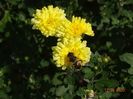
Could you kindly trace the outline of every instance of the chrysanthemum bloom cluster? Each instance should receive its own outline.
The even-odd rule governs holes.
[[[92,27],[90,23],[86,23],[86,19],[85,19],[78,17],[73,16],[72,18],[72,22],[66,22],[68,23],[64,25],[65,27],[64,32],[63,30],[64,34],[63,37],[67,38],[71,38],[69,37],[74,38],[81,38],[82,34],[85,34],[90,36],[94,36],[94,34],[92,30]]]
[[[62,67],[62,69],[65,69],[73,65],[68,56],[69,53],[73,53],[74,57],[76,57],[76,59],[81,61],[82,62],[81,64],[82,66],[86,64],[85,63],[89,62],[91,53],[90,48],[86,46],[87,41],[81,41],[82,37],[82,34],[85,34],[90,36],[94,36],[94,35],[91,24],[86,22],[86,20],[79,17],[77,17],[73,16],[71,21],[66,18],[65,15],[64,10],[57,8],[59,7],[53,7],[51,4],[50,6],[42,8],[41,10],[37,9],[35,14],[33,15],[34,17],[31,21],[33,25],[33,29],[35,29],[40,30],[43,35],[47,37],[50,36],[55,36],[59,38],[58,41],[57,46],[55,46],[52,48],[53,52],[53,60],[54,60],[57,67]]]
[[[57,46],[53,47],[53,59],[56,61],[57,67],[62,67],[62,69],[66,69],[68,66],[72,66],[73,63],[71,62],[68,56],[69,53],[73,53],[76,58],[77,56],[77,60],[82,60],[82,64],[80,65],[83,65],[90,60],[90,53],[91,55],[90,50],[90,48],[88,47],[86,47],[86,43],[88,42],[84,41],[83,42],[78,38],[73,38],[69,40],[67,39],[63,39],[63,41],[61,42],[59,42],[58,41]]]
[[[62,30],[60,29],[62,25],[65,21],[66,20],[64,10],[60,9],[57,7],[54,8],[52,5],[50,6],[47,7],[49,8],[43,7],[41,10],[37,9],[35,14],[33,15],[34,17],[31,21],[33,25],[33,29],[37,29],[40,30],[43,35],[47,37],[50,36],[55,36],[59,33],[57,33],[58,30]]]

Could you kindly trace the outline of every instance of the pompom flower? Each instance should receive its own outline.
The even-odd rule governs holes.
[[[50,36],[55,36],[60,35],[57,33],[61,33],[63,32],[58,32],[62,26],[62,25],[65,21],[66,20],[64,10],[60,9],[57,7],[54,8],[52,5],[51,5],[46,8],[47,7],[43,7],[41,10],[37,9],[35,14],[33,15],[34,17],[31,21],[33,25],[33,29],[37,29],[40,30],[43,35],[47,37]]]
[[[84,98],[83,99],[91,98],[91,99],[95,97],[95,93],[94,90],[86,90],[86,94]]]
[[[82,38],[80,37],[82,36],[80,35],[85,34],[89,36],[94,36],[94,31],[93,33],[92,27],[90,23],[86,23],[86,19],[82,19],[81,17],[74,17],[73,15],[72,20],[72,22],[67,22],[67,24],[65,24],[64,37],[72,38],[75,37],[73,38],[78,37]]]
[[[90,58],[91,52],[89,47],[86,47],[86,41],[83,41],[83,42],[79,39],[81,38],[77,38],[73,39],[75,38],[71,39],[66,39],[65,37],[62,41],[57,43],[57,46],[56,46],[52,48],[53,50],[53,59],[55,62],[57,67],[62,67],[63,71],[64,70],[69,67],[72,66],[72,62],[71,62],[69,57],[68,56],[69,53],[73,53],[73,54],[76,58],[82,62],[82,66],[86,64],[85,63],[89,62]]]

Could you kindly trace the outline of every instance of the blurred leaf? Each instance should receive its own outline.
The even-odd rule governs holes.
[[[131,78],[129,84],[130,82],[130,84],[133,88],[133,78]]]
[[[46,81],[50,82],[50,79],[48,75],[44,75],[43,80]]]
[[[32,8],[28,8],[28,13],[29,11],[30,16],[33,16],[33,14],[35,10]]]
[[[119,20],[115,17],[111,17],[112,21],[112,25],[116,25],[119,24]]]
[[[123,10],[121,14],[126,17],[129,18],[129,21],[133,21],[133,15],[132,11],[127,10]]]
[[[74,86],[72,85],[68,85],[68,87],[67,87],[69,92],[68,92],[63,95],[63,99],[69,99],[67,98],[72,99],[74,98],[72,97],[76,94],[72,94],[74,93]]]
[[[56,73],[53,78],[52,81],[53,85],[56,85],[54,86],[62,84],[62,81],[57,78],[62,74]]]
[[[4,81],[2,77],[0,77],[0,88],[2,88],[3,87]]]
[[[107,93],[102,93],[104,94],[100,95],[100,99],[110,99],[113,94],[110,92],[105,92]]]
[[[84,88],[80,88],[80,89],[76,91],[76,95],[83,97],[85,94],[85,89]]]
[[[109,23],[110,22],[109,18],[105,17],[104,17],[102,21],[104,23]]]
[[[67,93],[65,93],[63,97],[63,99],[73,99],[73,96]]]
[[[6,39],[7,38],[10,36],[10,32],[6,32],[5,35]]]
[[[6,9],[3,17],[0,21],[0,32],[4,32],[3,31],[6,26],[7,22],[11,21],[10,12],[7,10]]]
[[[70,94],[72,95],[74,91],[75,86],[73,85],[68,85],[67,89],[68,88]]]
[[[106,43],[107,48],[110,48],[112,45],[112,43],[108,41]]]
[[[94,76],[94,72],[89,68],[83,68],[83,70],[82,70],[84,74],[84,76],[86,79],[90,79]]]
[[[96,91],[97,90],[101,92],[105,91],[104,90],[104,84],[97,82],[95,84]]]
[[[131,91],[133,94],[133,89]]]
[[[101,79],[97,81],[97,83],[102,85],[102,86],[110,88],[110,87],[113,88],[117,87],[118,86],[118,82],[114,80],[101,78]]]
[[[22,1],[20,0],[10,0],[7,2],[9,2],[13,5],[17,5],[19,1]]]
[[[0,99],[9,99],[8,94],[4,93],[6,92],[0,90]]]
[[[42,69],[43,68],[49,66],[49,62],[43,59],[42,59],[40,63]]]
[[[129,75],[130,74],[133,74],[133,64],[128,70]]]
[[[121,61],[125,62],[132,66],[133,68],[133,54],[131,53],[125,53],[123,54],[119,57]]]
[[[72,76],[70,75],[64,78],[64,83],[67,84],[73,85],[75,82],[75,78]]]
[[[128,0],[124,3],[127,4],[133,4],[133,0]]]
[[[131,74],[133,74],[133,54],[131,53],[125,53],[119,57],[121,61],[128,63],[131,67],[128,69],[128,73]]]
[[[64,93],[65,95],[65,93],[67,90],[68,89],[64,87],[66,86],[58,86],[60,87],[56,88],[56,95],[59,96],[63,96]]]
[[[49,92],[52,92],[50,93],[55,94],[56,87],[55,89],[55,87],[51,87],[53,88],[50,88]]]
[[[22,12],[18,14],[18,20],[22,21],[26,21],[26,16],[25,18],[24,12],[23,14]]]

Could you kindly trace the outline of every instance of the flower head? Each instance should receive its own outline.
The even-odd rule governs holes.
[[[95,97],[95,93],[94,90],[86,90],[86,94],[84,98],[82,99],[93,98]]]
[[[86,20],[81,18],[82,17],[74,17],[73,15],[72,20],[72,22],[67,22],[64,33],[65,33],[64,36],[65,37],[70,37],[68,38],[73,37],[75,38],[76,37],[80,38],[78,37],[81,37],[82,34],[85,34],[90,36],[94,36],[94,31],[93,33],[92,27],[90,23],[86,23]]]
[[[51,5],[46,8],[47,7],[43,7],[41,10],[37,9],[35,14],[33,15],[34,17],[31,21],[33,25],[33,29],[37,29],[40,30],[43,35],[47,37],[50,36],[56,36],[60,34],[57,34],[62,32],[58,32],[58,29],[60,29],[62,24],[66,21],[64,20],[68,20],[65,18],[64,10],[60,9],[57,7],[54,8],[52,5]]]
[[[81,38],[66,39],[65,37],[62,41],[57,43],[57,46],[53,47],[53,59],[55,62],[57,66],[58,67],[62,67],[62,69],[66,69],[66,68],[71,66],[72,64],[72,63],[69,58],[68,55],[69,53],[73,53],[74,55],[77,59],[82,61],[82,67],[85,63],[89,62],[90,58],[91,52],[89,47],[86,47],[86,41],[81,42],[80,39]]]

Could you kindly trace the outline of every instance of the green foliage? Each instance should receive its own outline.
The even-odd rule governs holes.
[[[127,63],[132,67],[133,65],[133,54],[131,53],[124,53],[124,54],[120,56],[120,60]]]
[[[10,14],[8,10],[4,10],[6,11],[3,13],[5,13],[3,17],[0,22],[0,28],[1,26],[0,31],[1,32],[3,32],[5,27],[6,27],[6,25],[11,19],[10,18]]]
[[[7,71],[6,68],[5,69],[4,67],[0,69],[0,99],[9,99],[9,96],[10,95],[6,94],[10,92],[10,87],[9,86],[10,82],[6,83],[5,82],[5,78],[6,80],[5,75]]]
[[[132,13],[133,0],[0,0],[0,99],[65,99],[83,99],[86,95],[86,90],[94,90],[96,99],[111,99],[123,98],[128,99],[133,96],[133,52],[132,48],[133,40],[133,24],[133,11]],[[73,15],[80,16],[87,19],[87,21],[92,24],[95,35],[93,38],[85,35],[83,39],[89,41],[88,45],[91,49],[92,52],[91,61],[85,65],[85,66],[78,70],[75,69],[63,71],[55,66],[53,60],[52,62],[51,46],[56,45],[57,39],[52,37],[46,38],[37,30],[32,30],[32,26],[30,21],[35,10],[51,4],[58,6],[65,10],[68,18],[70,19]],[[126,95],[120,92],[106,92],[105,88],[118,88],[118,87],[127,89]]]
[[[120,60],[129,64],[130,66],[129,70],[128,68],[128,73],[131,74],[133,74],[133,54],[131,53],[126,53],[120,56]]]

